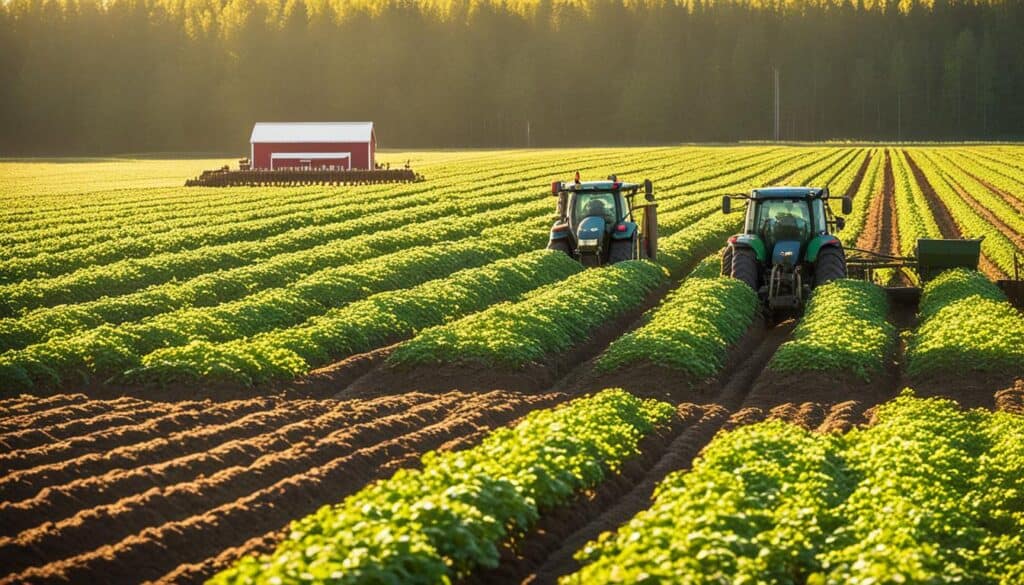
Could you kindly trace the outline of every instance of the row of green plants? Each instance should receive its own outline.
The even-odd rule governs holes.
[[[963,375],[970,372],[1000,372],[1024,374],[1024,316],[1008,303],[1003,292],[982,274],[974,270],[957,269],[945,272],[925,285],[920,303],[919,324],[909,339],[907,349],[908,375],[933,377],[949,374]]]
[[[779,347],[769,364],[769,369],[781,372],[805,372],[816,371],[834,374],[851,374],[865,381],[880,373],[894,351],[896,339],[895,328],[887,322],[888,304],[886,294],[882,288],[870,282],[842,279],[816,288],[790,340]]]
[[[468,362],[510,368],[521,367],[566,350],[588,339],[594,330],[642,304],[648,294],[664,280],[662,269],[653,263],[644,261],[625,261],[603,268],[584,271],[565,280],[536,290],[517,302],[499,304],[454,322],[421,331],[411,340],[398,347],[388,360],[389,365],[417,365]]]
[[[872,200],[877,196],[881,196],[884,180],[884,167],[885,159],[884,152],[880,149],[872,149],[870,159],[862,181],[857,192],[853,194],[853,210],[851,214],[845,216],[845,226],[838,233],[845,245],[855,247],[863,231],[867,221]],[[840,210],[834,206],[832,211],[841,216]],[[838,191],[832,191],[837,197],[843,194]]]
[[[512,257],[538,248],[539,242],[534,232],[525,231],[510,235],[503,228],[483,231],[480,238],[407,249],[355,264],[322,270],[284,287],[267,289],[233,302],[207,307],[194,307],[162,314],[151,319],[119,325],[106,325],[50,340],[0,355],[0,364],[29,371],[39,370],[45,364],[48,384],[78,380],[85,372],[91,377],[105,378],[139,366],[143,356],[161,348],[185,345],[192,341],[225,342],[300,324],[308,319],[380,292],[403,289],[448,276],[460,270],[483,266],[498,259]],[[124,341],[116,358],[109,351],[111,337]]]
[[[0,348],[18,348],[20,343],[57,338],[106,324],[113,325],[135,321],[190,307],[210,307],[239,299],[269,289],[284,287],[306,278],[316,279],[319,272],[362,262],[415,247],[477,238],[486,229],[508,223],[522,224],[526,232],[532,225],[536,230],[538,247],[543,244],[541,214],[549,210],[547,201],[535,201],[530,204],[473,215],[455,222],[445,218],[347,240],[332,241],[293,253],[279,255],[267,261],[229,270],[218,271],[182,282],[170,282],[127,295],[103,297],[94,301],[40,309],[19,318],[0,319]]]
[[[312,318],[297,326],[270,331],[247,338],[221,343],[194,341],[186,345],[157,350],[143,357],[142,366],[127,373],[129,379],[161,381],[171,379],[219,379],[246,384],[276,379],[290,379],[330,361],[381,347],[408,338],[418,331],[483,310],[497,303],[514,300],[544,285],[561,281],[583,270],[578,262],[559,252],[540,250],[478,268],[462,270],[450,276],[405,289],[380,293]]]
[[[479,567],[497,567],[500,544],[527,531],[542,514],[560,506],[581,491],[597,485],[609,473],[615,473],[628,458],[638,453],[639,440],[673,418],[673,408],[665,403],[640,399],[620,390],[605,390],[591,397],[576,399],[564,406],[532,412],[516,426],[492,431],[477,447],[455,452],[431,452],[422,457],[422,469],[403,469],[389,479],[373,483],[335,504],[291,524],[289,535],[272,554],[245,558],[214,577],[210,583],[297,583],[301,582],[434,584],[452,582]]]
[[[674,291],[657,307],[648,312],[641,326],[614,341],[597,360],[594,368],[599,372],[606,372],[638,364],[650,364],[677,370],[697,381],[713,376],[724,366],[727,350],[741,338],[754,321],[759,305],[756,293],[739,280],[718,277],[719,266],[717,253],[710,261],[704,262]]]
[[[942,238],[942,234],[931,211],[927,199],[908,162],[905,150],[889,148],[888,150],[894,175],[895,183],[896,222],[900,241],[893,244],[893,249],[908,257],[916,254],[917,240],[923,238]]]
[[[155,234],[165,237],[170,232],[194,232],[197,240],[212,243],[210,231],[232,223],[244,228],[246,223],[285,216],[297,211],[306,211],[312,219],[318,214],[330,213],[341,203],[360,210],[367,204],[386,204],[390,199],[407,200],[419,194],[421,201],[432,201],[426,194],[437,189],[437,183],[448,185],[446,196],[457,196],[466,192],[458,187],[500,186],[521,181],[523,173],[532,174],[549,169],[550,165],[579,164],[587,166],[615,155],[609,151],[600,151],[580,156],[536,156],[521,160],[510,159],[500,166],[486,160],[431,167],[429,183],[360,186],[355,197],[351,188],[316,187],[288,188],[275,187],[216,190],[175,190],[179,195],[175,199],[151,194],[137,205],[129,201],[109,201],[99,209],[61,210],[41,218],[24,219],[18,222],[18,230],[5,236],[4,243],[12,244],[12,256],[35,255],[37,249],[54,252],[96,244],[115,239],[131,243],[140,237],[143,242]],[[129,224],[118,221],[130,213],[134,221]],[[214,226],[209,221],[210,216],[221,218]]]
[[[171,277],[179,279],[199,274],[197,285],[207,286],[202,280],[216,272],[259,270],[264,264],[284,261],[296,254],[310,254],[312,250],[343,245],[346,237],[382,237],[382,229],[422,220],[423,226],[416,226],[419,233],[444,232],[458,227],[446,225],[451,222],[450,216],[462,216],[476,224],[479,217],[489,213],[499,214],[492,221],[499,221],[505,211],[510,213],[508,221],[513,221],[527,210],[536,216],[550,210],[550,201],[539,200],[523,205],[518,191],[508,192],[507,188],[488,186],[488,194],[475,193],[471,198],[445,199],[410,210],[393,210],[331,225],[317,225],[285,233],[263,242],[244,242],[209,247],[179,254],[169,254],[93,267],[56,278],[25,282],[0,287],[5,294],[5,303],[0,303],[0,310],[12,315],[38,307],[60,304],[85,304],[98,297],[131,296],[137,288],[145,296]],[[121,301],[111,300],[119,308],[112,313],[132,315],[128,320],[136,320],[134,312],[125,311]],[[172,281],[166,284],[171,287],[192,285],[190,280]],[[401,235],[405,228],[393,227],[391,235]],[[265,287],[245,287],[250,291]],[[310,271],[293,271],[303,275]]]
[[[1018,191],[1024,186],[1020,182],[1011,180],[982,166],[967,158],[946,150],[935,149],[928,152],[930,160],[958,187],[958,191],[966,193],[1003,223],[1017,234],[1024,234],[1024,214],[1001,196],[984,184],[992,185],[1007,194]],[[1018,204],[1024,203],[1018,200]]]
[[[914,159],[941,201],[946,207],[959,228],[962,236],[966,238],[982,238],[982,254],[1006,274],[1013,274],[1014,266],[1014,255],[1019,253],[1017,246],[998,228],[972,208],[956,189],[954,175],[950,175],[949,169],[940,167],[927,150],[920,149],[913,152]],[[982,191],[977,191],[970,194],[976,198],[982,195]],[[1011,209],[1008,213],[1019,216],[1017,212]],[[1008,207],[1005,203],[1000,200],[1003,206]]]
[[[605,533],[576,553],[584,568],[559,580],[562,585],[604,583],[755,583],[828,584],[966,583],[1010,585],[1024,577],[1024,498],[1016,483],[1024,470],[1024,417],[1003,412],[963,411],[955,402],[939,399],[917,399],[909,391],[878,409],[872,426],[842,435],[817,434],[786,422],[772,421],[742,427],[715,437],[689,471],[678,471],[665,478],[656,489],[653,504],[613,533]]]

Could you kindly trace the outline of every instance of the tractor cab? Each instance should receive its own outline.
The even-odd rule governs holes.
[[[657,229],[656,208],[650,180],[643,182],[645,202],[637,202],[635,198],[641,188],[639,184],[621,182],[613,174],[605,181],[580,182],[578,172],[574,182],[553,182],[552,195],[558,198],[555,221],[550,233],[548,249],[561,251],[576,259],[586,266],[598,266],[626,260],[645,258],[654,259],[656,254]]]
[[[744,233],[729,238],[729,245],[723,253],[723,272],[743,280],[761,295],[769,309],[776,312],[796,311],[801,307],[813,287],[847,275],[845,258],[841,242],[832,234],[844,226],[844,219],[833,215],[828,203],[830,196],[828,189],[801,187],[774,187],[753,190],[749,195],[723,197],[723,213],[730,213],[732,198],[747,199]],[[843,198],[843,214],[849,213],[852,205],[849,199]]]

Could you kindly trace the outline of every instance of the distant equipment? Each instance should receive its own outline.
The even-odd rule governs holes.
[[[389,165],[378,165],[375,160],[376,148],[376,137],[373,122],[261,122],[254,125],[250,140],[250,157],[241,159],[237,170],[225,168],[204,171],[199,177],[186,181],[186,186],[238,186],[344,184],[363,184],[419,181],[424,179],[407,165],[402,169],[391,170]]]
[[[634,259],[657,259],[657,204],[654,199],[652,182],[646,179],[643,184],[621,182],[614,174],[604,181],[581,182],[578,171],[573,182],[556,181],[552,185],[551,194],[557,198],[556,217],[550,233],[548,248],[566,253],[586,266],[596,266]],[[644,190],[644,201],[638,202],[635,198],[642,186]]]

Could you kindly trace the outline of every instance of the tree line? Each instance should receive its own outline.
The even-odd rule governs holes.
[[[1024,0],[971,1],[865,0],[662,1],[652,0],[8,0],[0,3],[0,154],[96,154],[165,151],[244,152],[254,121],[374,120],[381,147],[506,147],[762,140],[775,139],[775,71],[778,75],[778,138],[785,140],[1010,140],[1024,137]]]

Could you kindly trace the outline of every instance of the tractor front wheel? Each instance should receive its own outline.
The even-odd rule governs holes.
[[[564,252],[568,256],[572,257],[572,253],[570,245],[567,239],[560,239],[556,240],[550,240],[547,249],[552,250]]]
[[[731,245],[727,245],[721,252],[721,276],[730,276],[732,272],[733,254],[733,248]]]
[[[628,240],[612,240],[610,246],[608,264],[614,264],[620,262],[634,259],[636,248],[636,238]]]
[[[829,282],[847,277],[847,269],[845,255],[842,249],[834,246],[830,246],[820,250],[815,263],[815,286],[820,286]]]
[[[732,259],[732,263],[731,276],[746,283],[755,292],[759,291],[758,264],[755,252],[749,248],[739,248],[733,250]]]

